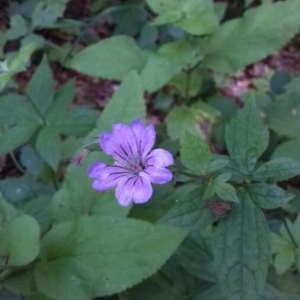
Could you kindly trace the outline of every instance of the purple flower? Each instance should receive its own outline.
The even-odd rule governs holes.
[[[108,155],[113,157],[115,161],[112,166],[108,166],[100,161],[94,163],[88,168],[87,172],[88,176],[95,179],[92,185],[93,188],[100,191],[106,190],[117,186],[115,193],[118,202],[123,206],[128,206],[132,200],[136,203],[144,203],[148,201],[152,195],[152,188],[151,183],[160,184],[164,184],[172,179],[172,172],[166,168],[173,164],[173,157],[168,151],[161,149],[157,149],[150,151],[154,145],[156,133],[153,125],[144,126],[141,120],[137,119],[128,126],[120,123],[113,124],[113,133],[103,132],[100,137],[100,145],[103,151]]]

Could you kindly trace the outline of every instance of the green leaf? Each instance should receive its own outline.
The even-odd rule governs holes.
[[[186,131],[187,131],[196,136],[198,136],[202,137],[201,132],[199,128],[199,126],[196,122],[197,115],[196,114],[193,110],[185,106],[179,106],[172,108],[167,117],[167,128],[168,134],[172,140],[176,140],[178,139],[182,142],[183,142],[184,136]]]
[[[270,258],[269,233],[267,222],[261,211],[253,205],[247,193],[243,192],[238,194],[241,204],[232,204],[232,209],[226,218],[221,219],[215,234],[214,248],[214,258],[217,275],[223,295],[229,300],[252,300],[257,299],[265,284],[269,260]]]
[[[280,135],[297,138],[299,136],[300,124],[299,126],[300,120],[299,114],[300,108],[300,101],[298,96],[288,94],[282,96],[277,99],[268,107],[266,111],[267,121],[270,128]]]
[[[57,115],[59,115],[67,109],[72,102],[74,98],[75,94],[75,81],[76,80],[72,79],[60,87],[56,94],[53,102],[50,107],[46,117],[47,121],[50,123],[55,122],[56,117],[57,119]]]
[[[105,217],[100,218],[92,217],[81,217],[75,222],[66,222],[54,227],[42,240],[41,261],[36,268],[36,280],[38,288],[48,297],[57,300],[64,299],[89,300],[98,296],[108,295],[119,292],[139,282],[154,273],[166,260],[172,254],[184,237],[183,233],[177,229],[165,227],[160,225],[152,225],[146,222],[130,219],[120,218],[120,219]]]
[[[173,205],[165,215],[160,218],[159,223],[165,224],[182,228],[188,230],[192,230],[194,229],[205,228],[216,220],[215,219],[207,205],[209,201],[205,201],[202,196],[203,194],[203,188],[201,187],[179,197],[178,197]]]
[[[232,159],[238,163],[240,169],[243,173],[247,174],[253,170],[257,159],[264,151],[268,147],[269,135],[267,129],[263,124],[258,114],[255,102],[251,99],[249,99],[242,110],[231,121],[226,127],[226,142],[229,153]]]
[[[189,43],[185,41],[174,41],[176,42],[167,43],[160,47],[156,54],[150,55],[141,73],[141,79],[144,87],[147,91],[151,93],[156,91],[167,83],[172,77],[178,73],[188,64],[192,63],[192,59],[193,49]]]
[[[275,254],[274,262],[274,266],[276,270],[276,272],[280,275],[284,273],[290,269],[295,262],[295,250],[293,245],[289,237],[284,237],[275,233],[272,233],[271,236],[272,246],[272,250],[273,254]]]
[[[56,22],[58,18],[62,16],[65,9],[66,4],[69,0],[55,1],[50,1],[45,0],[43,1],[38,2],[32,14],[32,26],[37,29],[50,27]]]
[[[86,175],[86,171],[90,163],[99,160],[99,154],[91,153],[87,158],[82,161],[82,165],[79,166],[73,165],[68,166],[61,189],[55,194],[52,203],[52,218],[55,223],[62,222],[78,219],[77,218],[84,215],[97,216],[108,216],[119,217],[126,216],[130,208],[121,207],[118,203],[112,190],[106,191],[100,193],[92,188],[92,180]]]
[[[246,190],[247,192],[254,204],[264,209],[273,209],[278,208],[284,205],[290,201],[290,200],[295,196],[274,185],[271,185],[263,183],[254,183],[247,186],[246,185]]]
[[[276,158],[260,166],[254,173],[252,178],[255,180],[259,181],[264,180],[279,181],[286,180],[293,177],[297,176],[300,172],[300,164],[296,161],[290,159],[284,158]]]
[[[285,157],[299,162],[300,164],[300,153],[298,150],[300,147],[300,141],[297,139],[293,139],[282,143],[275,148],[273,154],[272,153],[272,158],[280,158]]]
[[[151,9],[160,15],[160,16],[153,20],[153,24],[157,25],[161,25],[169,23],[174,23],[175,26],[180,28],[191,34],[197,35],[201,35],[206,34],[213,32],[216,28],[218,24],[218,18],[214,11],[214,6],[212,0],[191,0],[181,1],[175,0],[171,1],[151,0],[146,0]]]
[[[36,70],[27,86],[26,90],[26,94],[43,116],[45,114],[51,104],[53,100],[55,91],[54,88],[54,82],[52,72],[47,61],[46,55],[44,57],[39,66]]]
[[[37,152],[36,149],[29,145],[24,145],[20,150],[20,154],[19,156],[21,164],[26,168],[27,173],[36,177],[40,174],[43,168],[43,162],[41,158]]]
[[[130,71],[134,70],[139,71],[144,65],[146,57],[145,53],[137,46],[132,38],[124,36],[114,36],[87,47],[83,50],[75,55],[69,64],[70,68],[82,73],[92,76],[100,77],[110,79],[122,80]]]
[[[214,183],[213,183],[216,194],[222,199],[228,201],[239,202],[239,201],[236,195],[236,192],[233,186],[223,181],[225,180],[220,177],[226,175],[227,174],[221,174],[223,175],[219,175],[214,181]]]
[[[247,10],[245,14],[240,18],[228,21],[222,24],[215,32],[212,36],[208,38],[205,51],[206,55],[204,59],[204,65],[209,68],[217,72],[228,73],[233,73],[252,63],[260,60],[264,58],[278,50],[283,46],[297,33],[300,28],[299,17],[300,19],[300,2],[297,0],[290,0],[282,2],[265,4],[255,8]]]
[[[14,40],[19,38],[27,34],[28,32],[27,24],[26,23],[24,19],[21,15],[14,15],[10,17],[10,27],[6,32],[6,38],[9,40]]]
[[[138,118],[145,119],[146,117],[145,101],[144,101],[142,85],[139,77],[136,72],[132,72],[123,80],[121,85],[110,100],[98,120],[97,125],[98,132],[104,130],[111,130],[112,124],[118,122],[125,123],[129,123]]]
[[[20,95],[14,94],[8,94],[0,97],[0,123],[6,125],[13,125],[19,123],[36,123],[36,124],[40,123],[40,118],[36,112],[33,108],[27,101],[26,97]]]
[[[49,123],[49,127],[55,131],[64,135],[69,136],[84,136],[88,134],[95,126],[96,118],[97,120],[97,115],[95,111],[89,108],[85,107],[79,107],[79,106],[68,112],[63,112],[51,118],[51,123]]]
[[[16,218],[20,215],[20,212],[13,206],[9,203],[3,198],[2,194],[0,194],[0,229],[1,229],[7,224]]]
[[[20,124],[6,130],[0,137],[0,155],[1,155],[5,154],[14,150],[25,143],[32,137],[35,132],[37,128],[37,125],[33,123],[28,123],[24,124]]]
[[[20,266],[25,265],[33,261],[37,256],[39,252],[39,237],[40,231],[39,226],[35,219],[31,217],[27,216],[22,216],[12,221],[6,228],[3,228],[0,232],[0,237],[1,241],[0,248],[0,256],[5,257],[7,261],[7,266]]]
[[[44,127],[38,134],[36,142],[36,149],[44,161],[55,170],[57,169],[61,155],[61,140],[59,135],[50,127]]]
[[[201,138],[190,133],[190,132],[186,131],[182,145],[180,153],[181,161],[184,166],[196,174],[203,175],[207,174],[208,167],[211,159],[211,153],[209,148],[206,142]]]

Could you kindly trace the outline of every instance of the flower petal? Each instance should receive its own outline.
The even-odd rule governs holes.
[[[133,177],[124,178],[120,180],[116,189],[116,197],[118,201],[122,206],[126,206],[129,205],[132,200],[136,203],[140,203],[139,204],[147,202],[151,197],[152,195],[152,188],[151,183],[147,180],[143,178],[136,176],[131,176]]]
[[[112,147],[113,140],[112,138],[112,134],[111,134],[107,132],[103,132],[100,136],[100,146],[103,152],[108,155],[112,155],[113,154]]]
[[[90,165],[87,170],[87,173],[90,178],[97,178],[101,176],[101,174],[106,166],[103,162],[99,161]]]
[[[165,168],[148,167],[143,171],[139,173],[140,176],[144,178],[153,183],[158,184],[163,184],[171,180],[173,176],[172,172]]]
[[[155,149],[148,154],[145,159],[145,165],[148,166],[153,166],[157,168],[170,166],[171,165],[174,163],[173,157],[171,153],[163,149]]]
[[[153,190],[152,189],[151,183],[147,180],[141,177],[139,177],[136,181],[133,188],[133,201],[138,204],[141,204],[146,202],[151,198]]]
[[[134,121],[129,125],[132,130],[133,130],[138,147],[138,149],[142,156],[143,157],[151,150],[154,145],[155,141],[156,134],[154,126],[151,124],[146,127],[144,127],[142,121],[138,119]]]
[[[124,206],[128,206],[130,203],[133,197],[132,198],[133,194],[132,188],[133,182],[136,178],[136,176],[134,176],[127,178],[123,178],[123,179],[119,181],[118,185],[115,192],[115,195],[120,205]]]

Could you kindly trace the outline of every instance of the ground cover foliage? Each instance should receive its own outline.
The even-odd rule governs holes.
[[[230,76],[280,50],[298,34],[300,29],[300,0],[272,1],[240,1],[184,0],[108,1],[26,0],[6,2],[0,32],[0,149],[2,173],[0,183],[0,300],[86,300],[97,299],[142,300],[291,300],[300,299],[300,87],[300,77],[270,69],[256,80],[242,97],[230,99],[222,94],[221,86]],[[109,157],[100,151],[98,138],[101,132],[110,131],[114,123],[130,124],[135,119],[154,122],[157,134],[156,147],[167,150],[174,156],[173,179],[169,183],[154,186],[153,194],[148,203],[123,207],[117,202],[113,189],[99,193],[91,188],[92,180],[85,174],[89,165],[99,159],[109,164]],[[94,78],[99,85],[107,83],[115,90],[104,105],[99,106],[93,98],[78,102],[81,92],[77,82],[84,78]]]

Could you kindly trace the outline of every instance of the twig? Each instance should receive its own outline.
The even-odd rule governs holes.
[[[23,169],[23,168],[19,163],[16,158],[13,152],[10,152],[9,154],[15,166],[21,173],[25,174],[27,173],[25,169]]]

